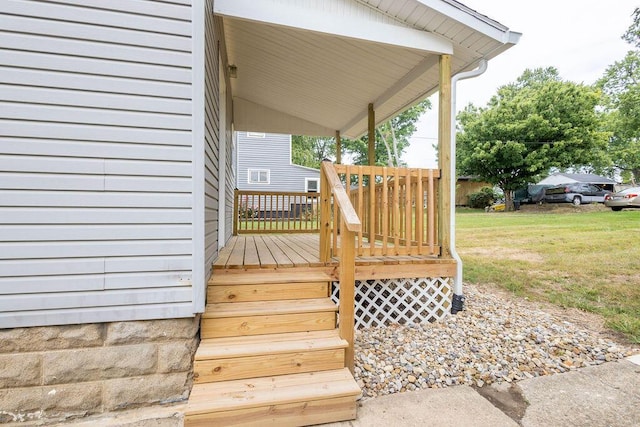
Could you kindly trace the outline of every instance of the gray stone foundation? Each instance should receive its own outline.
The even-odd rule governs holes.
[[[0,423],[41,419],[63,419],[110,411],[186,400],[192,384],[192,363],[198,340],[199,318],[177,319],[9,329],[0,330]]]

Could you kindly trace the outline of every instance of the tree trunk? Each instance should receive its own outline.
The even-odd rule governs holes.
[[[389,167],[393,167],[391,153],[389,145],[387,141],[382,132],[378,129],[377,130],[377,131],[380,137],[383,142],[387,152],[388,158],[387,162],[388,166]]]
[[[513,200],[514,192],[510,190],[506,191],[504,191],[505,203],[505,211],[513,211],[514,209],[514,205]]]
[[[389,122],[391,132],[393,147],[394,161],[394,165],[396,166],[400,165],[400,158],[398,154],[398,149],[397,147],[398,145],[394,130],[392,121]]]

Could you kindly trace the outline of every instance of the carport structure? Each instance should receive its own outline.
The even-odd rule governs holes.
[[[220,254],[228,257],[216,266],[209,283],[208,304],[202,323],[203,342],[195,361],[196,382],[187,412],[186,425],[205,425],[209,422],[304,425],[354,418],[358,389],[348,369],[353,370],[354,279],[415,277],[417,263],[426,278],[439,274],[442,264],[459,265],[451,228],[454,173],[452,161],[452,96],[456,74],[460,77],[516,44],[520,35],[491,19],[453,0],[299,0],[215,0],[213,12],[222,63],[227,67],[234,129],[244,131],[355,138],[368,133],[370,166],[355,168],[323,163],[320,202],[320,231],[317,263],[282,268],[256,263],[246,265],[245,242],[236,254],[241,262],[231,263],[233,249]],[[375,127],[434,93],[439,92],[438,146],[439,168],[435,171],[374,167],[372,154]],[[331,281],[340,284],[339,330],[331,307],[309,289],[324,286],[319,292],[327,298]],[[376,264],[380,257],[418,258],[421,262],[394,262],[392,268],[362,268]],[[340,183],[342,178],[351,183],[351,176],[358,176],[359,187],[356,197]],[[384,212],[392,211],[401,199],[405,209],[395,224]],[[248,292],[265,298],[242,297],[242,291],[261,284],[265,287]],[[363,182],[380,183],[367,189]],[[412,216],[427,218],[424,225]],[[286,300],[273,295],[284,292]],[[392,197],[404,190],[405,197]]]

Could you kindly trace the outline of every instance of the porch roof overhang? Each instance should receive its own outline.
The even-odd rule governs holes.
[[[235,77],[230,78],[235,129],[239,130],[324,136],[334,136],[336,131],[347,137],[355,138],[367,132],[367,105],[372,103],[376,112],[376,124],[382,123],[437,91],[439,84],[439,55],[447,54],[452,56],[452,74],[475,68],[480,59],[491,59],[518,42],[519,34],[453,0],[329,0],[325,2],[269,0],[215,0],[214,11],[223,30],[228,64],[235,66]]]

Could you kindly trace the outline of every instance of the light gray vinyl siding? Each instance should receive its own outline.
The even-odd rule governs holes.
[[[212,264],[218,252],[219,190],[219,110],[220,106],[219,93],[219,68],[217,43],[219,39],[214,17],[212,13],[207,13],[205,17],[205,39],[206,43],[205,68],[205,107],[204,162],[205,172],[204,176],[205,184],[205,274],[208,278]]]
[[[238,158],[237,185],[239,190],[273,191],[282,191],[301,192],[305,191],[305,178],[319,178],[319,170],[313,169],[291,164],[291,135],[266,133],[264,138],[247,137],[247,132],[238,132]],[[269,184],[249,184],[248,179],[248,169],[269,170],[270,177]]]
[[[191,1],[137,1],[59,0],[46,2],[7,0],[0,1],[0,216],[0,328],[123,320],[182,317],[193,315],[193,154],[192,14]]]
[[[226,210],[225,215],[226,226],[225,228],[226,234],[224,237],[226,243],[232,236],[233,227],[234,197],[234,191],[236,187],[236,175],[237,171],[235,169],[235,150],[236,152],[234,133],[232,130],[232,114],[228,113],[226,116],[227,120],[226,131],[226,166],[227,170],[226,177],[226,202],[225,206]],[[232,99],[230,90],[227,90],[226,111],[231,112],[232,110]],[[228,89],[231,85],[227,85]]]

